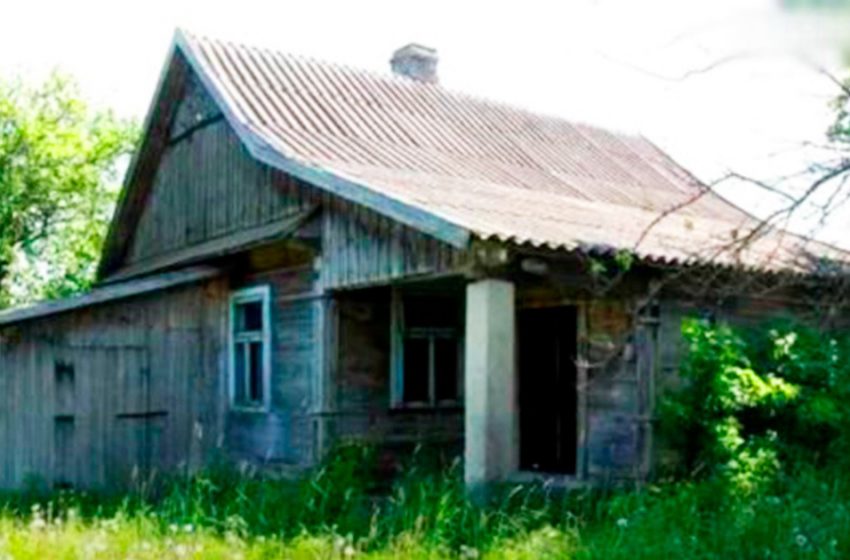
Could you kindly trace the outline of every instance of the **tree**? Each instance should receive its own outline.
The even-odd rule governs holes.
[[[67,77],[54,74],[36,87],[29,87],[19,82],[0,82],[0,307],[46,298],[61,297],[86,289],[92,283],[101,245],[118,191],[118,174],[134,145],[137,134],[135,124],[117,118],[110,112],[92,110],[81,98],[76,84]]]

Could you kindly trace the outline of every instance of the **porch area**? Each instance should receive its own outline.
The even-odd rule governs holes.
[[[367,288],[335,291],[330,299],[333,321],[330,359],[321,434],[324,448],[341,441],[365,441],[375,445],[388,468],[423,446],[463,460],[465,481],[470,488],[495,482],[544,480],[565,485],[606,478],[645,477],[650,465],[651,426],[648,421],[656,329],[650,323],[632,324],[625,300],[598,301],[581,299],[551,288],[551,280],[494,278],[470,279],[460,275]]]

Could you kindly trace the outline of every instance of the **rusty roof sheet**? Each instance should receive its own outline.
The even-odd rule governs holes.
[[[178,32],[177,43],[241,135],[284,160],[327,174],[466,230],[475,237],[557,249],[599,251],[628,250],[647,260],[674,264],[707,263],[811,273],[813,264],[826,260],[850,261],[846,252],[771,227],[743,248],[738,242],[759,223],[751,215],[712,192],[648,140],[535,113],[403,77],[380,74]]]

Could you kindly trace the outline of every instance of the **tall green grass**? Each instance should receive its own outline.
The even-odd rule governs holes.
[[[300,480],[281,480],[258,474],[238,473],[222,469],[164,482],[159,492],[120,498],[77,493],[8,495],[0,517],[0,559],[11,558],[246,558],[573,558],[584,559],[703,558],[850,558],[850,475],[840,470],[826,471],[806,468],[781,476],[769,490],[757,495],[738,495],[723,479],[658,484],[630,490],[583,490],[565,493],[541,486],[499,489],[486,504],[470,501],[463,491],[459,464],[436,466],[430,461],[414,460],[393,484],[377,484],[369,469],[369,450],[354,448],[339,453],[324,466]]]

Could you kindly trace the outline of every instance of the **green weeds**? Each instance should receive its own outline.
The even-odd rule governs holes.
[[[138,560],[172,558],[480,558],[505,559],[570,558],[583,559],[720,558],[850,558],[850,478],[842,472],[805,469],[780,476],[768,494],[736,494],[724,479],[712,478],[697,482],[673,482],[649,486],[640,491],[588,490],[558,495],[540,487],[503,489],[486,506],[469,502],[462,489],[457,465],[438,471],[419,472],[414,464],[386,496],[373,495],[364,478],[345,478],[347,487],[334,480],[335,466],[329,466],[298,482],[223,472],[209,473],[170,483],[161,498],[146,500],[137,497],[120,500],[68,493],[28,502],[22,496],[8,502],[0,518],[0,558],[133,558]]]

